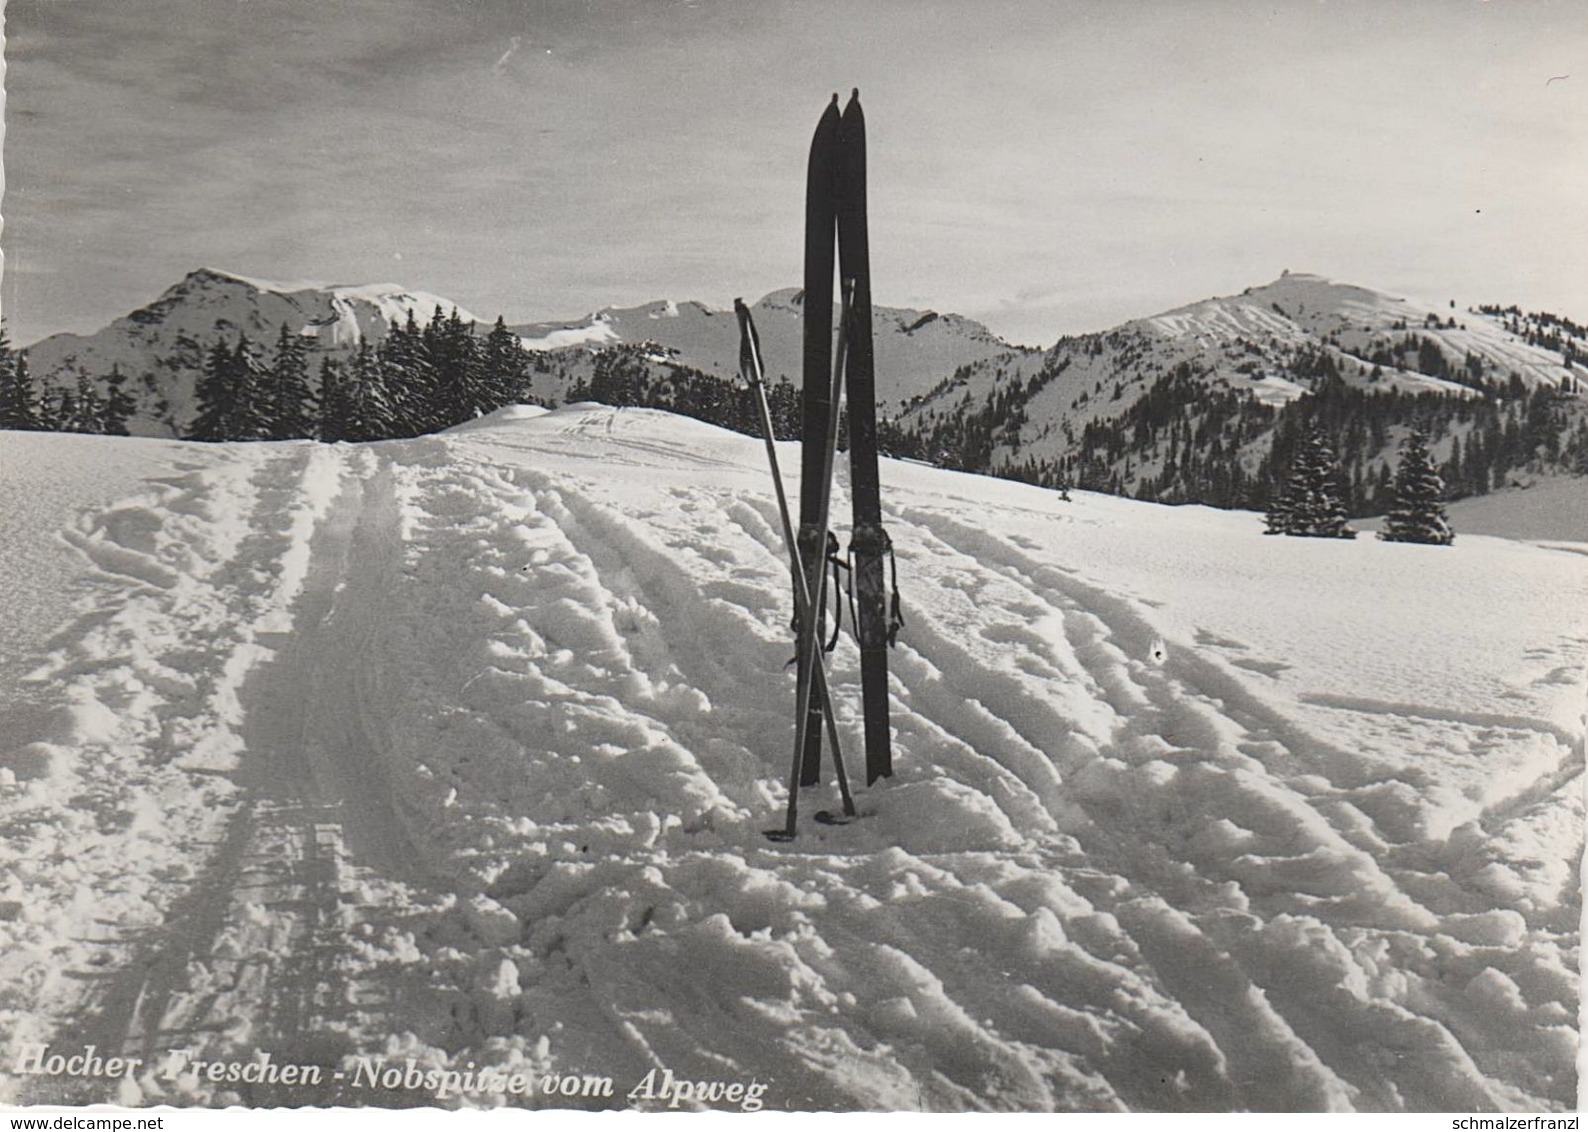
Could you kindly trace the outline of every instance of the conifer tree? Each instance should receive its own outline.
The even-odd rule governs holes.
[[[49,423],[50,431],[71,432],[76,431],[75,424],[78,412],[76,397],[72,390],[61,389],[53,391],[44,414]]]
[[[1394,484],[1394,505],[1379,536],[1382,540],[1450,546],[1454,538],[1443,506],[1444,484],[1435,467],[1422,431],[1413,431],[1406,440],[1402,458],[1396,472]]]
[[[382,438],[416,436],[433,430],[437,381],[427,346],[425,333],[418,325],[411,308],[402,326],[392,321],[387,335],[368,360],[382,372],[372,382],[381,387],[392,431]],[[360,375],[356,358],[351,382],[355,389],[371,384],[368,373]]]
[[[527,400],[529,396],[530,372],[529,359],[517,336],[507,329],[503,318],[499,316],[484,341],[481,354],[481,365],[486,403],[480,411],[488,412],[501,407]]]
[[[319,374],[320,388],[318,400],[316,438],[324,442],[335,442],[349,439],[347,426],[350,410],[348,395],[348,382],[342,366],[336,361],[328,357],[322,360]]]
[[[107,435],[128,436],[128,423],[137,405],[125,389],[126,377],[120,370],[119,365],[114,365],[106,379],[107,390],[101,430]]]
[[[315,434],[316,417],[313,394],[310,386],[307,350],[303,337],[290,331],[284,322],[280,329],[269,373],[268,408],[269,435],[273,439],[305,438]]]
[[[71,423],[73,431],[91,434],[104,432],[105,399],[99,395],[87,374],[79,374],[77,380],[77,412],[75,418]]]
[[[234,439],[237,431],[238,417],[236,402],[237,389],[233,381],[233,351],[219,338],[205,354],[202,373],[196,384],[197,414],[188,431],[188,438],[201,441],[222,441]]]
[[[246,334],[241,334],[231,354],[230,379],[234,386],[234,403],[236,414],[235,432],[229,439],[244,440],[268,440],[274,438],[273,423],[275,400],[270,386],[268,373],[255,351],[253,344]]]
[[[1322,431],[1314,429],[1301,444],[1286,484],[1271,504],[1266,517],[1267,525],[1266,533],[1313,537],[1354,538],[1356,532],[1349,528],[1340,471],[1333,451]]]
[[[345,400],[347,411],[343,424],[344,439],[358,441],[386,439],[408,434],[399,431],[398,417],[386,382],[392,371],[383,366],[378,351],[361,338],[358,349],[347,372]]]
[[[43,411],[28,372],[26,351],[12,350],[4,329],[0,326],[0,429],[32,430],[46,427]]]
[[[79,373],[72,391],[63,391],[53,416],[54,427],[57,431],[90,434],[104,433],[105,399],[98,394],[87,375]]]
[[[426,354],[430,360],[433,382],[429,407],[422,431],[437,431],[457,424],[498,407],[481,363],[479,346],[474,336],[472,322],[465,323],[455,308],[445,317],[438,305],[430,323],[424,330]]]

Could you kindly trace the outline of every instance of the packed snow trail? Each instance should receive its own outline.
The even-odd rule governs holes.
[[[236,1086],[150,1071],[125,1084],[0,1075],[10,1098],[197,1103],[500,1104],[502,1095],[368,1085],[360,1062],[581,1081],[577,1094],[513,1096],[518,1106],[666,1107],[626,1095],[654,1067],[685,1079],[761,1081],[767,1108],[1472,1110],[1566,1108],[1574,1105],[1588,562],[1576,551],[1470,537],[1447,549],[1263,538],[1256,517],[1047,491],[896,463],[884,467],[886,521],[897,545],[909,625],[891,659],[897,778],[859,797],[876,815],[777,847],[760,836],[781,814],[793,705],[788,568],[760,443],[660,413],[589,406],[503,413],[443,436],[365,446],[225,445],[226,459],[72,520],[66,539],[84,556],[90,611],[60,635],[25,694],[60,705],[14,786],[0,789],[0,913],[0,1043],[90,1041],[137,1055],[321,1065],[319,1085]],[[830,672],[846,749],[860,750],[858,656],[846,633]]]

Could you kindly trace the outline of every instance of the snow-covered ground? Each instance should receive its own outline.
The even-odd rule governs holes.
[[[1588,544],[1461,536],[1451,549],[1263,537],[1258,516],[1075,495],[903,464],[884,465],[885,515],[897,550],[907,624],[891,657],[897,777],[857,793],[866,819],[775,845],[792,742],[788,572],[761,444],[665,413],[586,406],[506,413],[448,435],[368,445],[209,445],[80,437],[0,436],[0,579],[7,595],[0,715],[0,1101],[53,1102],[697,1107],[681,1096],[629,1099],[651,1069],[741,1088],[720,1107],[964,1109],[1554,1109],[1575,1105]],[[857,655],[847,636],[831,662],[851,771],[859,752]],[[117,1079],[22,1072],[86,1048],[143,1060]],[[249,1082],[263,1056],[319,1083]],[[833,802],[827,786],[805,798],[804,813]]]

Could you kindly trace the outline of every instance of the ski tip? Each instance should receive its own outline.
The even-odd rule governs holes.
[[[835,91],[832,95],[831,101],[835,106],[839,101],[839,93]]]
[[[831,135],[840,127],[842,115],[836,92],[831,101],[825,106],[817,126],[816,135],[813,141],[812,159],[814,163],[817,149],[823,144],[823,138],[828,139],[827,144],[831,144]]]
[[[853,87],[851,94],[851,101],[858,101],[859,97],[859,91],[858,87]]]
[[[765,837],[770,841],[780,843],[792,842],[795,838],[795,834],[785,829],[774,829],[763,831]]]

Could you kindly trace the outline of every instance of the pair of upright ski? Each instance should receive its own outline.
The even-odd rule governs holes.
[[[883,559],[891,557],[891,545],[881,523],[867,209],[865,121],[856,91],[841,114],[836,94],[819,121],[810,149],[807,184],[803,313],[802,471],[799,528],[794,532],[779,477],[777,487],[795,575],[797,647],[796,738],[785,827],[767,835],[785,841],[796,833],[798,789],[820,783],[823,731],[830,741],[844,814],[817,813],[818,820],[839,823],[855,816],[827,687],[823,656],[825,588],[831,490],[842,401],[847,394],[853,518],[850,571],[860,655],[867,785],[892,774],[886,651],[901,624],[896,593],[889,609]],[[835,245],[837,272],[843,283],[836,349],[833,332]],[[774,477],[779,476],[762,387],[758,384]],[[747,312],[740,308],[746,343],[754,339]]]

